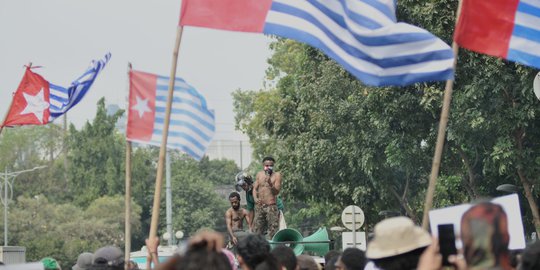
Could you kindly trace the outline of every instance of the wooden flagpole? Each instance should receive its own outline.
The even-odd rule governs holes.
[[[431,171],[424,207],[422,225],[423,229],[428,230],[429,222],[429,212],[433,204],[433,200],[439,172],[446,131],[452,95],[453,90],[454,78],[446,81],[443,103],[439,125],[435,151]],[[457,43],[453,40],[452,47],[454,55],[453,69],[456,70],[459,47]],[[459,19],[461,9],[462,1],[460,0],[458,6],[456,17],[456,26]]]
[[[126,149],[125,172],[125,253],[125,262],[124,269],[129,270],[129,265],[131,249],[131,154],[132,146],[131,142],[126,139]],[[129,76],[132,68],[131,63],[128,63],[128,73],[127,71],[128,79],[128,92],[129,94],[130,82]],[[127,113],[129,112],[129,101],[128,104]]]
[[[149,235],[149,240],[157,236],[157,230],[159,215],[163,173],[164,161],[165,157],[171,110],[172,100],[175,81],[178,58],[178,54],[183,31],[183,27],[179,25],[177,28],[177,33],[175,46],[173,52],[172,66],[170,73],[170,78],[168,88],[168,95],[166,107],[163,131],[162,136],[162,140],[160,148],[156,179],[155,189],[152,213],[151,223]],[[152,254],[152,256],[156,256],[156,254]]]

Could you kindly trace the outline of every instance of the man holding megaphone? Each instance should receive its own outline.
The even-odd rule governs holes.
[[[255,182],[252,190],[255,203],[255,215],[253,223],[253,228],[255,233],[266,235],[267,239],[272,239],[272,238],[279,228],[279,211],[277,205],[277,197],[280,191],[282,178],[280,173],[274,171],[274,166],[275,160],[271,157],[265,157],[263,160],[263,170],[257,173]]]

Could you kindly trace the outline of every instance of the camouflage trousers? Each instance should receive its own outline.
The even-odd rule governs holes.
[[[258,203],[255,207],[255,212],[253,224],[254,232],[255,233],[263,235],[266,233],[266,238],[270,240],[279,229],[279,211],[276,204],[270,205],[258,205]]]

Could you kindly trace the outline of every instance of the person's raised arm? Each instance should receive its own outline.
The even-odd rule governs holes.
[[[159,263],[158,256],[159,237],[155,236],[156,237],[152,237],[145,240],[148,254],[147,257],[146,269],[152,269],[151,267],[151,263],[153,263],[155,268]]]
[[[274,177],[274,181],[273,182],[269,180],[268,183],[271,189],[272,194],[276,197],[279,193],[281,188],[281,174],[277,172],[276,172]]]

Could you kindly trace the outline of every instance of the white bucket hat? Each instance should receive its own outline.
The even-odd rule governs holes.
[[[430,245],[432,241],[429,233],[414,224],[411,219],[404,217],[392,217],[379,222],[375,227],[373,240],[368,243],[366,254],[366,257],[370,259],[380,259],[400,255],[416,249]]]

